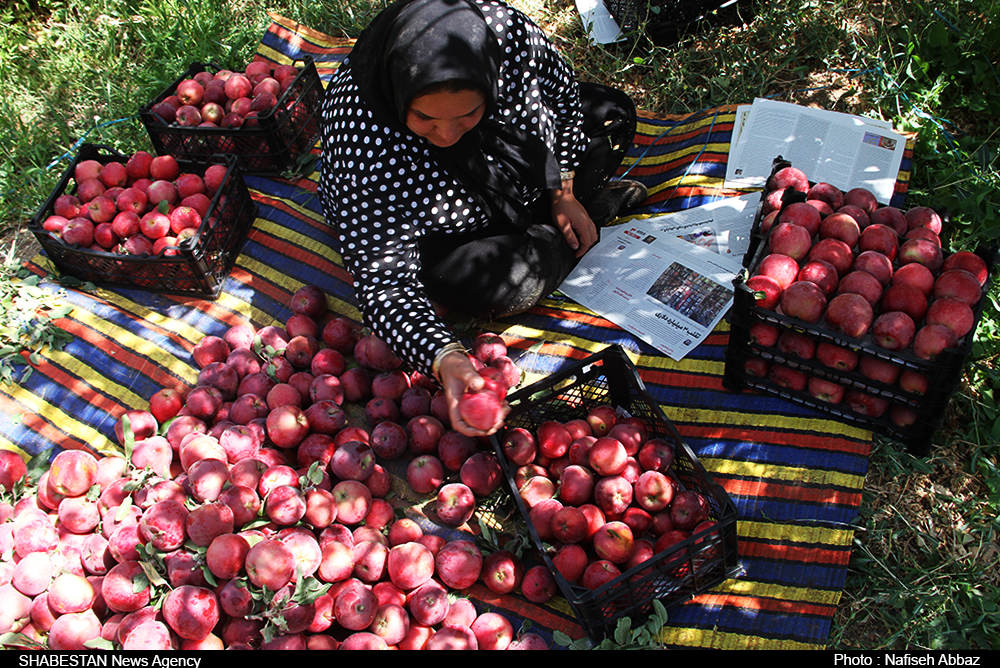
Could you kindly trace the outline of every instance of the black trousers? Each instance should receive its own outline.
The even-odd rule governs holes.
[[[544,194],[533,206],[537,222],[524,231],[489,229],[474,235],[436,235],[420,242],[421,270],[420,275],[430,299],[454,311],[471,316],[501,317],[527,310],[560,285],[577,263],[574,253],[552,221],[548,197]],[[574,177],[574,195],[586,207],[616,171],[633,141],[636,125],[635,105],[622,91],[596,84],[580,82],[581,102],[584,119],[583,131],[591,139]]]

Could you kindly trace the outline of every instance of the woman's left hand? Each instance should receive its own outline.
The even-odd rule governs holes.
[[[572,181],[564,181],[562,189],[551,191],[553,221],[561,232],[569,245],[574,251],[577,258],[582,257],[586,252],[598,239],[598,235],[596,226],[583,206],[574,196],[572,186]]]

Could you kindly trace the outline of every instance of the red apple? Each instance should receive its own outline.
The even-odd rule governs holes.
[[[786,288],[795,281],[800,269],[799,265],[795,260],[788,256],[777,253],[771,253],[762,259],[756,272],[757,275],[768,276],[777,281],[782,290]]]
[[[943,255],[940,246],[929,240],[920,238],[907,239],[900,247],[898,256],[899,262],[903,265],[916,262],[924,265],[933,272],[937,272],[943,264]]]
[[[851,294],[857,294],[864,298],[872,307],[876,306],[883,293],[882,285],[877,278],[868,272],[859,270],[851,272],[842,278],[838,287],[838,295]]]
[[[885,255],[891,260],[895,260],[898,253],[899,245],[898,236],[894,230],[888,226],[873,224],[865,228],[862,232],[859,238],[857,247],[860,253],[869,250],[875,250]]]
[[[810,377],[807,388],[810,395],[821,401],[833,404],[837,404],[842,401],[846,393],[846,387],[834,381],[818,377]]]
[[[870,214],[878,208],[878,203],[873,193],[867,189],[862,187],[858,187],[847,191],[844,195],[844,205],[850,205],[857,206]]]
[[[906,219],[902,211],[897,208],[890,206],[883,206],[870,213],[870,223],[875,224],[884,225],[895,231],[899,236],[903,236],[908,230]]]
[[[820,259],[814,259],[806,262],[800,270],[796,280],[803,281],[807,281],[815,284],[823,291],[824,295],[828,298],[832,297],[836,291],[839,280],[839,275],[837,269],[827,261]]]
[[[893,273],[892,261],[886,255],[874,250],[868,250],[859,254],[855,260],[853,266],[853,270],[858,271],[864,271],[871,274],[879,280],[880,284],[884,287],[890,283]]]
[[[786,255],[798,262],[806,258],[812,246],[812,236],[806,228],[790,223],[780,223],[772,228],[768,236],[768,241],[771,252]]]
[[[940,274],[935,283],[933,293],[934,298],[952,297],[973,307],[978,303],[982,292],[980,282],[974,274],[961,269],[951,269]]]
[[[842,240],[834,238],[826,238],[819,241],[811,248],[808,254],[808,260],[825,260],[836,268],[839,276],[843,276],[850,272],[854,262],[854,257],[850,246]]]
[[[968,251],[959,251],[948,256],[944,261],[941,269],[943,272],[955,269],[962,269],[971,273],[976,277],[981,287],[984,285],[988,276],[988,268],[984,260],[975,253]]]
[[[839,189],[828,183],[822,182],[818,182],[811,187],[807,193],[807,200],[816,199],[823,200],[835,211],[843,206],[844,195]]]
[[[921,227],[926,227],[939,236],[942,230],[942,220],[939,214],[932,208],[923,206],[919,206],[908,210],[904,213],[907,224],[908,231]]]
[[[926,313],[928,305],[927,299],[923,292],[912,284],[904,283],[889,286],[885,291],[879,303],[879,307],[882,312],[899,311],[906,313],[916,323],[922,321]]]
[[[913,345],[914,354],[918,357],[925,360],[934,360],[945,350],[956,346],[958,340],[954,332],[949,328],[940,324],[932,324],[923,326],[915,335]]]
[[[772,311],[776,309],[779,304],[783,290],[780,284],[774,279],[767,276],[758,275],[750,278],[746,281],[746,285],[754,294],[756,306],[763,309]]]
[[[798,225],[806,229],[809,233],[810,238],[814,237],[819,231],[821,224],[821,216],[819,211],[815,208],[804,202],[796,202],[784,207],[778,217],[778,223],[789,223]]]
[[[766,189],[769,190],[783,190],[787,188],[791,188],[802,193],[807,193],[810,187],[808,178],[802,170],[794,167],[789,166],[782,168],[777,171],[768,179]]]
[[[817,343],[811,336],[791,330],[788,330],[782,333],[777,343],[777,349],[781,351],[795,356],[801,359],[810,360],[815,357]]]
[[[828,367],[843,371],[851,371],[858,366],[858,353],[848,349],[821,340],[817,347],[816,354],[816,359],[823,364]]]
[[[784,388],[795,391],[804,391],[807,386],[809,376],[802,372],[791,368],[785,365],[776,363],[771,365],[768,375],[768,379],[775,384]]]
[[[926,324],[931,325],[937,324],[946,326],[953,331],[957,339],[961,339],[975,327],[975,316],[971,308],[966,302],[950,297],[943,297],[935,300],[929,307],[926,316]]]
[[[916,330],[913,318],[901,311],[889,311],[881,314],[873,323],[871,329],[872,341],[879,347],[893,351],[900,351],[909,347],[914,337]]]
[[[809,323],[817,323],[822,317],[827,305],[827,300],[822,290],[814,284],[806,281],[796,281],[783,292],[780,299],[780,306],[781,312],[790,317],[797,318]]]
[[[827,216],[822,222],[819,229],[819,234],[820,238],[835,238],[845,242],[848,246],[853,248],[857,244],[861,231],[860,224],[851,216],[845,213],[838,212]]]
[[[874,313],[870,303],[863,296],[853,293],[842,293],[831,300],[825,314],[827,324],[834,332],[841,332],[852,338],[862,338],[868,331],[874,319]]]

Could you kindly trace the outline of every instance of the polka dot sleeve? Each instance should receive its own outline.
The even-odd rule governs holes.
[[[439,349],[456,338],[438,318],[423,293],[423,287],[417,276],[420,265],[415,241],[411,233],[413,226],[404,221],[413,215],[369,189],[352,189],[344,182],[342,193],[356,192],[372,213],[367,224],[350,223],[345,228],[343,258],[356,282],[357,295],[367,324],[381,338],[389,343],[393,350],[413,368],[430,376],[433,359]]]

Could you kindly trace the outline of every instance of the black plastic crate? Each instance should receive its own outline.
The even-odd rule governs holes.
[[[832,416],[837,419],[891,438],[905,445],[911,453],[922,457],[929,452],[934,433],[942,425],[951,395],[958,389],[965,363],[971,350],[973,334],[968,334],[957,348],[947,350],[935,361],[922,360],[904,352],[896,353],[874,346],[870,341],[854,339],[832,332],[819,325],[813,325],[756,307],[753,292],[738,278],[734,283],[735,299],[730,318],[730,336],[726,351],[723,383],[730,390],[753,389],[781,397]],[[777,349],[760,345],[751,340],[749,326],[755,322],[764,322],[778,327],[782,330],[806,334],[818,342],[823,341],[921,373],[930,379],[930,390],[924,395],[914,395],[899,388],[867,378],[857,371],[838,371],[813,360],[805,360]],[[905,426],[893,422],[888,411],[880,416],[874,417],[855,412],[843,403],[836,404],[825,402],[804,391],[796,391],[777,385],[766,377],[758,377],[746,370],[745,363],[756,356],[771,364],[783,364],[807,375],[833,381],[849,389],[858,390],[887,401],[891,411],[894,406],[907,407],[916,413],[917,421]],[[982,301],[976,311],[976,324],[981,319]]]
[[[758,306],[752,290],[746,286],[744,276],[734,279],[734,304],[728,317],[731,327],[726,353],[724,385],[731,390],[753,389],[773,394],[833,416],[843,421],[899,441],[915,455],[928,454],[934,433],[941,425],[951,396],[958,389],[985,303],[986,290],[974,311],[975,321],[973,328],[954,348],[946,350],[935,360],[925,360],[915,356],[910,348],[900,351],[890,351],[875,345],[868,334],[859,340],[831,330],[822,322],[812,324]],[[804,334],[817,343],[824,342],[927,376],[930,389],[923,395],[912,394],[899,387],[868,378],[856,370],[848,372],[829,367],[815,360],[808,360],[752,340],[749,328],[756,323],[772,325],[782,331]],[[815,397],[808,392],[789,389],[748,371],[745,364],[756,357],[770,364],[782,364],[813,378],[822,378],[887,401],[889,408],[884,415],[870,416],[855,412],[843,403],[830,403]],[[769,251],[767,236],[761,232],[764,193],[752,230],[750,249],[743,260],[748,276],[753,276]],[[889,417],[894,407],[906,407],[917,415],[911,424],[898,424]],[[987,287],[992,276],[996,253],[994,248],[979,247],[976,252],[990,270]],[[792,165],[779,156],[774,162],[772,173]],[[783,206],[806,199],[803,193],[791,193]]]
[[[175,92],[177,85],[203,71],[220,70],[220,66],[193,63],[187,71],[151,102],[139,109],[139,116],[147,130],[155,151],[161,155],[171,155],[178,159],[197,159],[220,153],[236,155],[243,173],[278,174],[295,168],[301,156],[311,152],[317,142],[320,131],[320,106],[324,90],[312,57],[306,56],[300,71],[287,90],[280,95],[275,106],[257,117],[258,127],[243,126],[237,129],[202,127],[184,127],[168,124],[151,110],[160,102]]]
[[[634,366],[620,346],[614,344],[603,351],[510,395],[508,399],[511,410],[501,431],[490,438],[505,472],[512,494],[527,525],[535,545],[581,625],[591,639],[596,641],[614,632],[618,619],[628,616],[636,624],[652,612],[652,601],[659,600],[668,610],[687,601],[740,572],[736,527],[737,509],[725,490],[711,479],[693,452],[647,392]],[[564,422],[585,416],[593,407],[609,404],[621,413],[641,419],[649,431],[650,438],[664,438],[674,445],[676,458],[671,470],[683,489],[696,490],[708,499],[715,526],[663,551],[594,591],[567,581],[554,566],[546,548],[531,523],[501,445],[508,430],[520,427],[533,432],[542,423],[549,420]]]
[[[643,28],[651,41],[660,46],[668,46],[674,44],[690,26],[703,20],[716,10],[731,9],[734,15],[726,18],[731,23],[736,23],[737,6],[745,17],[750,10],[750,3],[745,0],[602,0],[609,12],[618,24],[623,34],[627,36]]]
[[[68,245],[42,228],[43,222],[52,213],[55,200],[68,189],[78,163],[88,160],[96,160],[104,164],[116,161],[125,163],[128,158],[107,146],[84,144],[43,206],[29,224],[29,228],[35,235],[47,255],[61,273],[104,286],[132,288],[215,299],[234,264],[256,217],[257,207],[251,197],[234,156],[216,156],[198,161],[178,161],[182,173],[194,173],[202,176],[211,164],[227,164],[227,173],[221,186],[212,198],[209,210],[196,234],[188,241],[176,247],[177,255],[123,255]]]

